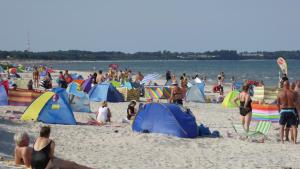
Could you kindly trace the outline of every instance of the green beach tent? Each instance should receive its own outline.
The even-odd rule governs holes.
[[[233,104],[234,99],[238,96],[239,92],[240,91],[235,90],[233,91],[232,91],[229,93],[227,95],[224,99],[222,103],[222,106],[226,108],[234,108],[237,106]],[[238,103],[239,105],[239,102]]]

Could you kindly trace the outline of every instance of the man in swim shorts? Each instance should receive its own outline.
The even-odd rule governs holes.
[[[280,132],[280,138],[282,143],[284,143],[284,139],[283,141],[284,135],[284,130],[285,126],[291,126],[292,131],[291,135],[292,141],[295,145],[296,144],[297,136],[297,127],[296,129],[297,121],[297,117],[295,109],[296,107],[296,96],[295,92],[291,91],[290,88],[289,81],[284,81],[282,91],[279,92],[277,98],[277,104],[278,108],[280,111],[280,117],[279,124],[281,125]]]

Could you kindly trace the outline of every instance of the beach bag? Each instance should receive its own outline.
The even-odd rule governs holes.
[[[199,136],[206,136],[211,135],[211,133],[208,127],[207,128],[204,124],[200,124],[199,129]]]

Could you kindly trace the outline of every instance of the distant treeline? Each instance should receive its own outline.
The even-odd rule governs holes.
[[[300,59],[300,51],[286,51],[264,52],[266,51],[258,52],[243,52],[239,53],[234,50],[221,50],[202,52],[172,52],[168,51],[148,52],[144,52],[128,53],[112,51],[102,51],[98,52],[84,51],[75,50],[61,51],[37,52],[19,51],[0,51],[0,59],[29,59],[36,60],[34,59],[43,60],[234,60],[257,59],[275,59],[281,56],[285,57],[287,59]]]

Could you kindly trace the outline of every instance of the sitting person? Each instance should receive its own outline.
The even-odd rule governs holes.
[[[217,98],[216,102],[218,103],[222,103],[224,99],[224,94],[223,90],[221,90],[219,96]]]
[[[14,138],[16,143],[15,154],[15,163],[16,165],[20,165],[24,164],[26,167],[34,169],[43,169],[47,168],[48,169],[52,168],[69,169],[88,169],[88,167],[82,166],[74,162],[66,160],[64,160],[54,157],[54,150],[55,146],[54,142],[50,139],[49,140],[50,132],[50,127],[46,126],[45,126],[41,128],[40,133],[40,137],[37,138],[35,143],[34,144],[33,148],[29,147],[29,138],[27,133],[25,132],[21,133],[17,133]],[[37,151],[36,149],[41,149]]]
[[[100,107],[99,108],[96,120],[97,120],[98,123],[102,124],[107,122],[111,122],[111,114],[110,109],[109,109],[106,101],[104,101],[103,103],[102,101],[102,106]]]
[[[31,164],[31,160],[32,148],[29,147],[29,137],[27,133],[25,132],[21,132],[23,133],[19,133],[15,134],[14,138],[15,144],[16,142],[15,153],[14,151],[15,157],[15,164],[18,165],[24,165],[29,168],[30,168]]]
[[[29,80],[27,85],[28,89],[29,90],[33,90],[33,81],[31,80]]]
[[[129,105],[128,104],[127,113],[127,118],[128,120],[132,120],[132,116],[133,118],[136,114],[136,112],[135,108],[136,102],[135,101],[131,101]]]

